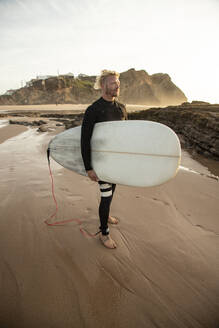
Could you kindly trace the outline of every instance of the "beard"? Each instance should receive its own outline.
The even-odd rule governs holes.
[[[117,89],[113,89],[113,90],[107,87],[106,90],[106,94],[112,97],[118,97],[119,95],[119,91],[121,90]]]

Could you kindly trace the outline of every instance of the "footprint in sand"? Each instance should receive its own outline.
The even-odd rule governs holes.
[[[70,201],[79,201],[83,199],[84,198],[80,195],[76,195],[72,194],[68,188],[60,188],[61,191],[64,192],[67,197]]]
[[[148,198],[143,196],[137,195],[136,194],[136,198],[147,198],[149,200],[153,200],[153,201],[161,203],[167,206],[168,205],[170,205],[168,202],[154,197],[152,198]]]
[[[65,192],[69,192],[69,189],[67,188],[61,188],[59,189]]]
[[[159,202],[165,205],[171,205],[169,203],[163,200],[156,198],[152,198],[154,201]]]
[[[87,207],[85,210],[86,213],[89,213],[93,210],[91,208]]]

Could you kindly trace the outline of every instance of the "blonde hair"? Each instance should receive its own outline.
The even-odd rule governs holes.
[[[98,90],[102,88],[101,87],[104,82],[108,76],[115,76],[119,78],[120,74],[118,72],[109,70],[102,70],[100,75],[97,76],[96,79],[94,86],[94,89]]]

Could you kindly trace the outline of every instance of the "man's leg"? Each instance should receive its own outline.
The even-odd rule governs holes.
[[[116,186],[115,184],[111,184],[103,181],[98,181],[99,185],[101,194],[101,199],[99,207],[100,227],[101,232],[103,237],[104,236],[108,236],[109,234],[108,221],[110,209],[110,207]],[[111,248],[115,248],[115,243],[110,237],[108,238],[102,238],[102,242],[103,241],[105,246]]]

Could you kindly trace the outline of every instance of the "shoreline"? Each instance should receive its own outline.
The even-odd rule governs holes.
[[[11,138],[15,137],[26,131],[28,128],[24,126],[18,125],[14,126],[9,124],[9,125],[4,126],[0,128],[0,144],[6,141]]]
[[[144,327],[151,328],[167,326],[176,328],[187,327],[200,328],[200,321],[203,328],[216,328],[219,321],[219,309],[218,305],[219,287],[218,279],[219,271],[219,246],[218,237],[219,233],[218,214],[219,209],[218,182],[210,178],[182,170],[177,173],[176,177],[165,184],[152,188],[137,188],[118,185],[112,204],[112,214],[119,218],[119,225],[110,227],[110,232],[119,247],[115,250],[106,250],[98,239],[81,233],[80,228],[95,234],[99,225],[98,214],[99,192],[97,184],[85,177],[63,168],[54,161],[51,161],[58,211],[54,218],[50,218],[56,209],[51,192],[51,183],[46,156],[46,147],[55,132],[38,133],[35,128],[29,128],[24,132],[0,144],[1,161],[0,166],[1,177],[0,190],[0,255],[1,259],[0,282],[1,295],[0,306],[0,326],[5,327],[27,328],[48,327],[114,327]],[[49,227],[43,222],[47,219],[51,222],[76,219],[64,225]],[[192,162],[183,152],[183,164],[200,165]]]
[[[85,111],[86,109],[90,104],[57,104],[59,105],[53,104],[47,104],[43,105],[0,105],[0,114],[5,112],[22,111],[32,111],[34,112],[39,111],[46,112],[44,111],[53,112],[59,111],[63,112],[80,113]],[[127,111],[130,112],[141,110],[143,110],[151,108],[153,106],[143,105],[127,104]]]

